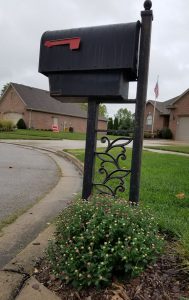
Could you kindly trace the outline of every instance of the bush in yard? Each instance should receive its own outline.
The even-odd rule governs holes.
[[[17,124],[17,128],[20,129],[26,129],[27,127],[24,120],[22,118],[18,120]]]
[[[151,139],[152,137],[152,136],[151,132],[144,132],[144,138],[147,139]]]
[[[55,239],[51,241],[48,247],[47,254],[52,270],[56,277],[67,283],[71,283],[75,287],[79,287],[108,285],[111,281],[113,277],[123,277],[128,278],[136,276],[144,270],[148,263],[154,260],[162,248],[162,239],[158,234],[157,225],[150,213],[146,208],[144,212],[140,207],[131,206],[124,200],[101,196],[96,196],[88,201],[78,200],[65,210],[59,217],[56,228]]]
[[[164,128],[160,130],[158,136],[159,138],[166,139],[172,139],[173,135],[171,130],[168,128]]]
[[[0,120],[0,131],[12,131],[14,129],[14,125],[12,121],[10,120]]]

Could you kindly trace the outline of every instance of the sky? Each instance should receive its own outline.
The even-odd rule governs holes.
[[[1,42],[0,47],[0,90],[7,82],[14,82],[43,89],[49,90],[48,78],[38,72],[39,51],[41,34],[48,30],[60,30],[70,28],[84,27],[100,25],[133,22],[140,20],[140,12],[143,8],[144,0],[97,0],[93,1],[89,0],[0,0],[0,38]],[[189,0],[152,0],[152,8],[154,16],[152,27],[151,48],[147,99],[154,100],[154,88],[159,74],[159,101],[164,101],[179,95],[189,88],[189,40],[188,36],[189,22]],[[134,112],[134,105],[112,104],[107,106],[109,116],[113,116],[119,108],[126,108]],[[135,98],[136,94],[136,83],[131,83],[129,87],[129,98]]]

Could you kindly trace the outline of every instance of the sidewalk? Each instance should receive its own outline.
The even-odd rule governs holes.
[[[188,156],[189,158],[189,154],[185,153],[171,151],[161,150],[148,148],[144,146],[143,150],[147,151],[152,152],[163,154],[177,155],[180,156]]]
[[[24,214],[17,219],[14,223],[6,227],[4,231],[4,235],[0,238],[0,251],[5,250],[5,260],[9,262],[3,266],[0,272],[0,300],[10,300],[14,299],[19,300],[47,300],[60,299],[47,289],[34,278],[35,270],[34,265],[37,260],[44,256],[44,249],[47,247],[48,241],[53,235],[54,229],[54,225],[50,225],[43,231],[23,250],[19,253],[11,260],[9,261],[9,255],[6,256],[6,249],[15,248],[13,247],[15,236],[20,242],[28,231],[36,229],[36,224],[43,217],[43,225],[39,225],[37,229],[39,233],[48,224],[52,211],[54,216],[59,214],[60,211],[68,205],[68,204],[80,190],[81,184],[81,178],[82,166],[76,159],[69,156],[69,160],[64,157],[68,155],[61,152],[56,152],[57,159],[56,160],[62,172],[62,176],[56,187],[43,199]],[[78,162],[78,168],[75,166]],[[55,152],[51,154],[55,156]]]

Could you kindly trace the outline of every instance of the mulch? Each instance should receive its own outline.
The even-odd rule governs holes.
[[[104,290],[100,290],[93,288],[78,291],[70,286],[66,285],[52,275],[50,273],[50,268],[44,259],[36,264],[35,272],[35,277],[49,289],[54,292],[63,300],[136,300],[189,300],[189,270],[185,268],[179,256],[170,245],[165,253],[159,258],[155,264],[151,265],[138,277],[128,282],[124,281],[120,282],[113,280],[112,285]]]

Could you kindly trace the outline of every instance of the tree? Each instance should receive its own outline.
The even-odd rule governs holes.
[[[107,108],[105,104],[100,104],[99,107],[99,114],[102,116],[107,118],[108,117]]]
[[[24,120],[22,118],[18,120],[17,124],[17,128],[20,129],[26,129],[27,128]]]
[[[107,117],[106,118],[108,117],[107,109],[106,105],[102,104],[99,104],[99,115],[103,117]],[[86,111],[87,111],[88,105],[88,103],[82,103],[81,106],[82,109]]]
[[[5,84],[1,90],[0,95],[0,99],[4,93],[10,84],[11,83],[6,83],[8,84]]]
[[[119,121],[117,117],[115,115],[114,122],[114,130],[118,130],[119,128]]]
[[[108,120],[108,125],[107,126],[108,130],[110,130],[114,129],[114,126],[112,117],[111,116]]]
[[[119,109],[115,116],[115,118],[117,118],[119,122],[119,129],[122,130],[132,130],[133,128],[134,122],[134,118],[131,112],[126,109],[128,108],[123,109],[122,107],[121,109]]]

